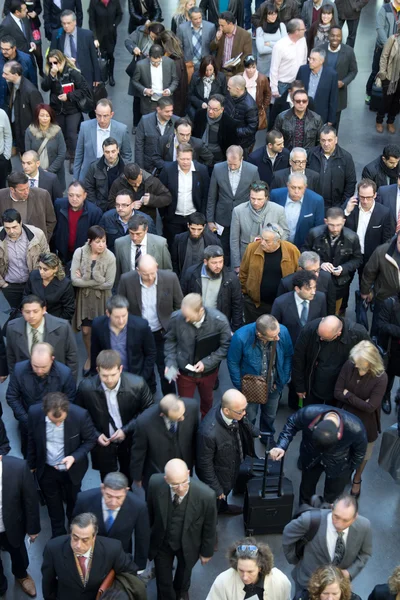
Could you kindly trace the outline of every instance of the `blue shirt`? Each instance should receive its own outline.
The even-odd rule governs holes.
[[[311,70],[310,75],[308,92],[308,96],[314,98],[318,87],[321,76],[323,69],[322,67],[317,74],[314,74]]]
[[[127,343],[127,326],[125,326],[118,335],[114,333],[110,326],[110,341],[111,349],[119,352],[124,370],[128,371]]]
[[[285,213],[287,222],[290,232],[289,241],[293,243],[295,237],[296,231],[301,209],[303,198],[298,201],[292,201],[288,195],[285,206]]]

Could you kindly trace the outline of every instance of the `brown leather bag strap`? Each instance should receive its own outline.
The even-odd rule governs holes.
[[[267,377],[266,382],[267,380],[267,399],[268,397],[269,389],[269,385],[273,367],[276,354],[276,341],[274,341],[271,350],[269,363],[268,368]]]

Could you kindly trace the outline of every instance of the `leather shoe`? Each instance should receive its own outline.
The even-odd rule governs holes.
[[[109,77],[109,85],[113,87],[115,86],[115,82],[114,77],[115,76],[111,75]]]
[[[28,574],[27,573],[27,577],[20,579],[16,579],[20,584],[24,592],[31,597],[36,597],[36,593],[37,595],[35,584],[33,578]]]
[[[218,513],[221,515],[225,515],[230,516],[243,514],[243,507],[237,505],[231,504],[227,504],[225,509]]]
[[[379,133],[383,133],[384,129],[384,127],[382,123],[376,123],[376,131]]]
[[[189,595],[188,591],[184,591],[186,592],[180,592],[179,596],[179,600],[189,600]]]
[[[395,126],[393,125],[395,124],[387,124],[387,129],[390,134],[395,134],[396,130]]]
[[[392,409],[390,397],[385,397],[382,399],[382,403],[381,407],[383,412],[388,415],[392,413],[391,412]]]

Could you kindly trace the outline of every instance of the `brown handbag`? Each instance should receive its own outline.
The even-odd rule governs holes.
[[[248,403],[262,404],[266,404],[268,399],[268,386],[270,379],[275,358],[276,350],[276,342],[273,342],[267,375],[267,378],[260,376],[247,374],[242,377],[242,392],[245,396]]]
[[[106,577],[101,584],[100,587],[96,596],[96,600],[99,600],[106,590],[110,588],[114,582],[116,573],[114,569],[111,569],[107,576]]]

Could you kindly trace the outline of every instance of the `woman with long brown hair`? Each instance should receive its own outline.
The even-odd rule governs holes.
[[[328,41],[329,32],[332,27],[338,25],[335,21],[333,4],[325,4],[320,8],[317,20],[310,27],[306,35],[306,38],[309,54],[314,47],[319,46]]]
[[[208,55],[202,58],[199,68],[193,75],[189,87],[189,101],[188,114],[193,120],[197,111],[201,109],[207,108],[207,102],[210,97],[215,94],[219,94],[226,96],[227,90],[227,86],[225,74],[218,70],[214,56]]]

